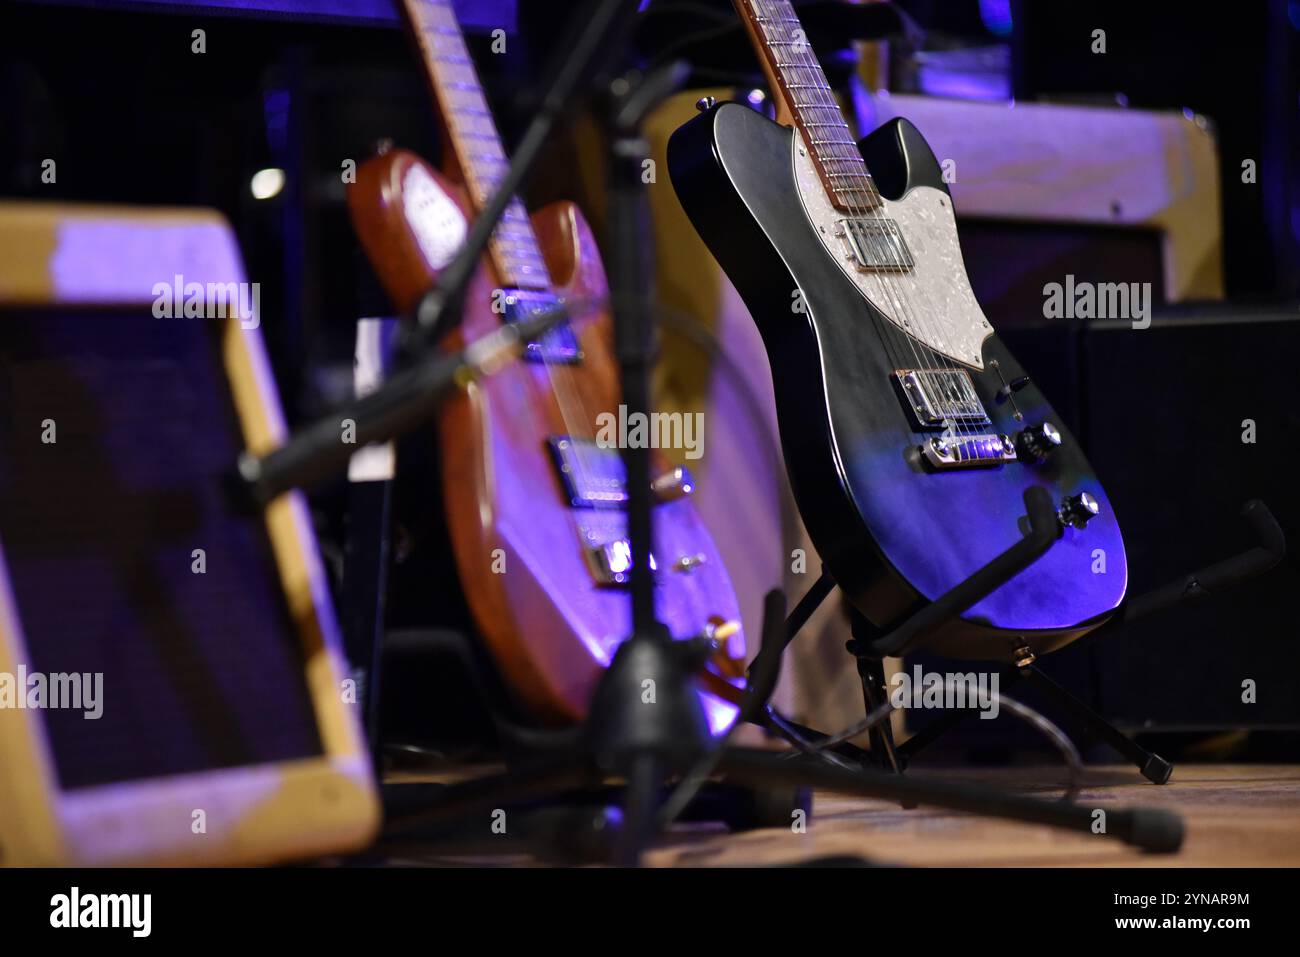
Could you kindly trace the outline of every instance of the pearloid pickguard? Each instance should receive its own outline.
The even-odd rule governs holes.
[[[882,205],[863,216],[890,218],[898,225],[915,263],[907,272],[863,271],[856,266],[844,241],[835,234],[835,224],[847,215],[833,207],[797,130],[793,138],[792,157],[795,177],[802,206],[829,254],[868,301],[897,327],[930,348],[955,361],[982,370],[982,342],[993,333],[969,285],[959,243],[951,201],[945,193],[932,187],[914,187],[897,201],[882,200]]]

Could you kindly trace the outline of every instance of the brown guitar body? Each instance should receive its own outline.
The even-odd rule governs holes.
[[[569,321],[581,345],[582,361],[575,366],[519,361],[476,383],[446,407],[440,421],[445,505],[460,578],[475,620],[510,686],[535,715],[552,723],[581,719],[599,673],[630,628],[629,601],[624,588],[598,583],[584,549],[590,535],[624,527],[623,510],[573,507],[547,443],[551,437],[595,437],[598,413],[617,413],[619,391],[609,315],[603,310]],[[436,280],[439,263],[430,262],[429,250],[438,244],[420,236],[408,192],[418,182],[433,223],[446,230],[447,200],[464,212],[469,207],[460,191],[412,153],[391,150],[362,164],[348,201],[359,237],[396,307],[405,313]],[[738,604],[721,559],[689,496],[656,506],[657,612],[676,638],[703,634],[713,625],[738,619]],[[589,226],[571,203],[554,203],[530,217],[557,296],[570,302],[603,297],[607,289],[604,270]],[[468,294],[460,336],[472,341],[496,329],[504,317],[492,307],[502,287],[486,257]],[[729,677],[739,675],[745,649],[742,633],[726,638],[712,668]],[[727,721],[733,711],[712,695],[704,696],[715,729]],[[446,198],[429,197],[426,174]],[[718,675],[709,675],[709,686],[718,687]]]

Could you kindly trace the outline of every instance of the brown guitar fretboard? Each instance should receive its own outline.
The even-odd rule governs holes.
[[[788,0],[733,0],[761,56],[774,93],[785,105],[801,134],[828,195],[837,208],[846,211],[869,209],[879,205],[880,197],[842,114],[832,89],[808,41],[798,18]]]
[[[450,0],[397,0],[416,41],[424,69],[440,112],[474,209],[481,211],[507,172],[508,161]],[[488,252],[502,283],[528,289],[547,288],[551,282],[533,228],[521,202],[515,196],[510,203],[493,236]]]

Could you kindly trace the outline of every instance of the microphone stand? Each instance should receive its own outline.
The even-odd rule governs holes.
[[[345,466],[356,446],[396,439],[431,419],[446,394],[465,384],[467,372],[462,370],[459,382],[445,355],[435,352],[435,345],[460,324],[467,288],[507,206],[527,178],[557,124],[609,60],[623,46],[638,12],[638,0],[595,0],[575,16],[590,14],[558,68],[499,184],[470,227],[463,245],[440,274],[438,285],[424,295],[402,327],[398,351],[399,371],[375,392],[347,404],[290,438],[284,446],[262,457],[245,452],[238,461],[235,494],[242,502],[263,506],[290,488],[309,486],[337,473]],[[536,337],[564,319],[568,310],[563,306],[534,314],[532,324],[516,323],[517,334],[501,330],[503,340],[513,336],[523,342]],[[355,446],[339,442],[339,423],[345,418],[355,422]],[[493,345],[504,350],[511,343],[500,341]]]

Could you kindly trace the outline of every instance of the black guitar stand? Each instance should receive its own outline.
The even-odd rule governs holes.
[[[745,722],[772,726],[776,716],[766,705],[776,684],[783,650],[834,585],[824,575],[786,619],[784,595],[775,590],[766,600],[761,649],[752,663],[739,718],[721,741],[710,741],[703,721],[694,674],[712,650],[705,641],[633,636],[624,642],[598,685],[588,720],[576,734],[553,734],[555,747],[543,747],[508,772],[435,788],[423,805],[389,821],[386,833],[391,837],[421,832],[497,808],[535,805],[538,799],[604,790],[611,782],[624,781],[622,821],[611,829],[615,864],[635,864],[652,836],[681,815],[710,778],[763,791],[794,786],[895,801],[909,807],[920,804],[1091,833],[1094,813],[1083,805],[1032,798],[964,784],[916,780],[852,760],[867,753],[841,747],[842,758],[730,747],[736,728]],[[873,643],[881,654],[897,654],[1041,557],[1062,532],[1047,491],[1036,487],[1026,492],[1030,532],[973,576]],[[1106,835],[1152,852],[1174,852],[1182,845],[1182,819],[1162,809],[1110,810]],[[657,683],[657,704],[647,708],[640,695],[647,675]],[[782,722],[790,734],[818,736],[817,732]],[[665,800],[661,788],[674,777],[681,780]],[[873,696],[881,690],[868,682]]]
[[[852,638],[846,648],[856,658],[868,716],[879,712],[885,700],[883,658],[901,656],[921,645],[924,637],[1036,560],[1061,536],[1058,522],[1054,533],[1036,525],[1029,536],[936,601],[924,607],[898,629],[884,635],[854,609],[851,613]],[[1252,548],[1129,601],[1092,635],[1103,637],[1125,623],[1186,602],[1198,600],[1265,573],[1284,559],[1286,548],[1284,534],[1264,502],[1251,499],[1241,511],[1257,542]],[[1144,777],[1156,784],[1167,783],[1174,768],[1169,761],[1139,745],[1036,666],[1034,653],[1025,645],[999,674],[999,688],[1027,679],[1088,733],[1095,735],[1136,766]],[[969,710],[952,710],[930,722],[901,745],[896,745],[887,719],[870,724],[870,753],[859,752],[878,767],[900,772],[920,752],[969,715]],[[825,570],[801,600],[787,623],[786,639],[789,643],[836,585]],[[818,732],[803,728],[804,737],[826,738]],[[1032,524],[1035,510],[1027,492]],[[998,579],[991,588],[986,587],[990,578]]]

